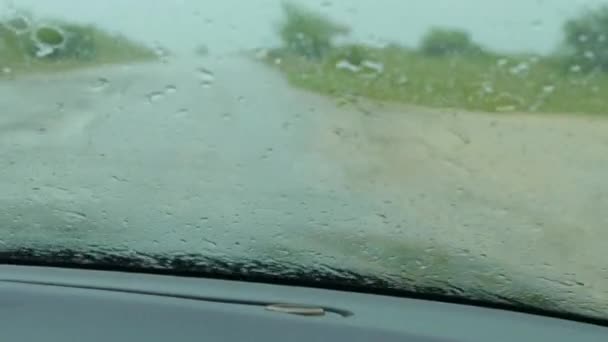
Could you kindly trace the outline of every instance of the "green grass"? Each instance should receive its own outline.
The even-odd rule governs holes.
[[[23,32],[15,32],[7,21],[0,22],[0,78],[9,75],[28,73],[61,71],[107,64],[123,63],[152,60],[157,58],[154,50],[142,44],[133,41],[123,36],[109,33],[92,25],[80,25],[48,20],[44,22],[44,26],[40,26],[37,37],[50,44],[60,46],[51,53],[37,55],[40,49],[36,42],[36,35],[33,31],[33,26]],[[56,33],[61,30],[61,36]],[[10,69],[10,73],[5,72]]]
[[[530,56],[502,56],[489,53],[465,56],[428,57],[410,49],[391,47],[382,49],[361,47],[350,47],[334,48],[331,54],[320,61],[308,59],[276,50],[271,55],[281,57],[281,63],[276,65],[283,71],[292,85],[334,97],[357,96],[384,101],[392,101],[415,105],[443,108],[453,108],[489,112],[534,112],[608,114],[608,74],[585,74],[569,70],[556,58],[534,58]],[[336,63],[348,56],[352,60],[353,50],[357,56],[354,60],[364,59],[383,64],[384,71],[380,73],[366,71],[354,72],[337,68]],[[527,65],[527,70],[516,72],[518,66]]]

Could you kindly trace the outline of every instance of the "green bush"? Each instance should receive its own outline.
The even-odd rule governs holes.
[[[64,25],[61,27],[65,30],[66,38],[65,45],[60,49],[58,49],[54,57],[57,58],[68,58],[80,60],[93,60],[97,54],[97,49],[94,31],[94,27],[84,27],[72,25]]]
[[[119,35],[110,34],[91,25],[79,25],[56,21],[33,22],[31,15],[20,14],[0,22],[0,66],[11,68],[17,68],[24,71],[37,69],[38,65],[56,66],[60,64],[67,66],[76,66],[86,64],[122,62],[127,61],[152,59],[157,58],[153,50]]]
[[[286,2],[282,4],[285,17],[279,28],[279,33],[284,45],[284,48],[288,51],[310,59],[319,59],[326,55],[330,50],[332,46],[332,40],[337,36],[346,34],[350,31],[347,27],[333,22],[322,14],[316,12],[290,2]]]
[[[20,57],[24,52],[24,47],[21,38],[12,30],[0,23],[0,62],[4,61],[13,60]]]
[[[66,41],[66,33],[60,29],[55,27],[47,26],[48,27],[42,26],[44,27],[40,27],[33,31],[33,39],[34,39],[44,44],[51,46],[62,46]]]
[[[566,58],[569,67],[573,70],[590,71],[595,70],[608,71],[608,5],[603,5],[596,9],[583,12],[581,15],[566,22],[563,29],[565,34],[564,43]]]
[[[455,29],[433,28],[422,39],[420,46],[420,52],[426,56],[437,57],[464,55],[478,55],[482,53],[482,48],[472,40],[469,34],[464,31]]]
[[[28,57],[35,58],[53,60],[63,60],[68,59],[72,60],[89,61],[94,60],[96,56],[95,30],[91,27],[64,24],[62,25],[51,25],[38,27],[33,30],[26,41],[27,51]]]

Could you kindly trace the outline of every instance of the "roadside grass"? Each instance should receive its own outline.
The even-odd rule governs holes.
[[[400,47],[374,48],[363,46],[337,46],[323,59],[309,59],[285,52],[279,49],[270,52],[266,61],[282,70],[291,85],[334,97],[363,97],[376,100],[387,101],[439,108],[492,112],[586,113],[591,114],[608,114],[608,75],[601,73],[582,73],[574,67],[570,69],[565,67],[563,61],[556,57],[510,56],[488,53],[473,55],[434,57],[425,56],[417,51]],[[340,68],[338,64],[346,62],[349,68]],[[372,68],[364,66],[366,61],[373,62]]]
[[[101,65],[145,61],[150,61],[157,58],[154,50],[142,44],[133,41],[121,35],[113,34],[92,25],[81,25],[49,20],[43,21],[43,26],[37,26],[24,22],[20,23],[20,30],[16,30],[15,25],[7,20],[0,22],[0,78],[10,76],[27,73],[48,72],[59,72],[67,70],[90,67]],[[53,47],[43,55],[38,54],[45,44],[40,44],[40,38],[51,40],[59,45]],[[40,27],[51,28],[41,32]],[[46,36],[36,36],[37,32]]]

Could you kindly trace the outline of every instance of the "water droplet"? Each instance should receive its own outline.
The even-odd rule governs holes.
[[[36,52],[36,57],[41,58],[49,56],[54,52],[54,48],[50,46],[43,44],[36,44],[37,51]]]
[[[67,40],[65,32],[61,28],[57,27],[47,26],[41,26],[36,29],[31,36],[33,42],[36,49],[36,56],[40,58],[47,57],[64,48]]]
[[[360,67],[349,62],[350,61],[345,60],[341,60],[336,63],[335,67],[339,70],[350,71],[348,72],[356,73],[360,71]]]
[[[63,213],[64,218],[69,222],[73,223],[76,222],[84,221],[87,219],[87,215],[85,213],[79,212],[69,211],[67,211]]]
[[[199,81],[202,86],[206,87],[210,87],[215,81],[215,77],[213,73],[209,70],[205,68],[201,67],[197,69],[197,76]]]
[[[523,62],[513,67],[509,70],[511,74],[516,75],[522,75],[529,71],[530,68],[528,64],[524,62]]]
[[[553,93],[554,92],[556,87],[553,85],[547,85],[543,87],[543,92],[549,94],[549,93]]]
[[[168,63],[169,53],[168,49],[167,49],[162,46],[157,42],[153,48],[154,52],[158,59],[160,59],[162,63]]]
[[[190,111],[186,108],[181,108],[183,109],[179,109],[176,113],[176,117],[179,119],[184,118],[188,116]]]
[[[584,52],[584,57],[588,59],[594,59],[595,57],[595,55],[593,51],[588,51]]]
[[[213,241],[207,239],[203,239],[203,241],[209,246],[207,247],[216,248],[218,244]]]
[[[114,181],[121,182],[128,182],[128,180],[124,178],[117,176],[113,175],[115,176],[112,176],[112,178]]]
[[[165,92],[167,94],[173,94],[177,92],[177,87],[173,85],[168,85],[167,87],[166,85]]]
[[[155,91],[157,92],[152,92],[146,95],[148,101],[152,103],[157,102],[165,98],[165,94],[162,92]]]
[[[66,40],[66,35],[61,28],[49,26],[45,27],[38,27],[35,32],[33,37],[35,42],[47,45],[53,47],[58,48],[65,44]]]
[[[95,80],[91,83],[90,90],[95,92],[99,92],[104,90],[108,88],[110,83],[109,80],[103,77],[100,77]]]

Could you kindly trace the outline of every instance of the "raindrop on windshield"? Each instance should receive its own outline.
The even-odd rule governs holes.
[[[155,54],[161,62],[165,64],[168,63],[169,56],[169,52],[168,49],[162,46],[158,43],[157,42],[153,49]]]
[[[37,49],[36,54],[37,57],[46,57],[54,54],[60,51],[65,48],[66,42],[66,35],[64,31],[60,28],[51,26],[41,26],[36,29],[32,34],[31,38],[35,45]]]
[[[197,69],[197,77],[200,84],[204,87],[210,87],[215,81],[215,77],[213,73],[209,70],[205,68],[202,67]]]
[[[165,95],[164,92],[155,91],[155,92],[148,93],[146,96],[149,102],[152,103],[157,102],[163,99],[164,99]]]
[[[543,92],[549,94],[554,92],[556,87],[553,85],[547,85],[543,87]]]
[[[186,118],[189,114],[190,113],[189,109],[185,108],[182,108],[177,111],[175,116],[179,119]]]
[[[110,83],[108,79],[103,77],[100,77],[95,80],[91,83],[90,89],[95,92],[99,92],[104,90],[107,89]]]
[[[173,94],[177,92],[177,87],[173,85],[169,85],[165,87],[165,93],[168,94]]]

